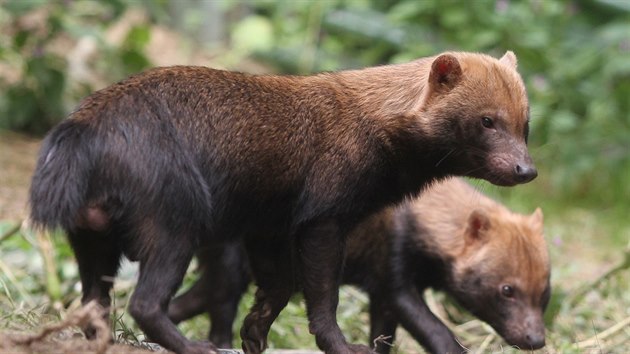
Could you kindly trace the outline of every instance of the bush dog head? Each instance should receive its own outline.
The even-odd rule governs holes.
[[[463,52],[447,52],[434,57],[424,58],[410,63],[378,67],[355,71],[341,72],[339,76],[341,84],[353,90],[359,106],[369,114],[381,118],[379,124],[387,134],[386,139],[399,149],[416,151],[415,158],[421,157],[423,161],[415,161],[424,169],[424,162],[434,164],[434,172],[446,175],[460,175],[484,179],[494,184],[508,186],[530,182],[538,174],[526,147],[529,130],[529,104],[524,84],[517,70],[517,59],[513,52],[507,51],[500,60],[483,54]],[[398,143],[402,140],[408,142],[407,146]]]
[[[422,109],[425,114],[432,118],[427,122],[428,131],[451,138],[452,145],[444,162],[450,159],[450,163],[462,175],[486,179],[494,184],[508,186],[532,181],[538,174],[526,147],[529,130],[529,105],[524,85],[516,70],[516,56],[509,50],[499,61],[485,56],[468,53],[446,53],[435,58],[432,63]]]
[[[543,215],[540,209],[528,216],[498,210],[490,211],[479,209],[471,212],[463,232],[465,242],[460,255],[455,260],[453,266],[454,295],[464,306],[481,319],[488,323],[510,344],[524,350],[539,349],[545,345],[545,332],[543,314],[550,297],[550,286],[549,282],[550,270],[548,255],[543,237]]]
[[[474,315],[491,325],[509,344],[524,350],[538,349],[545,345],[545,332],[543,314],[550,297],[550,264],[545,240],[543,236],[543,215],[540,208],[530,215],[514,213],[503,205],[482,194],[460,178],[451,178],[431,186],[418,199],[400,205],[395,215],[392,258],[403,259],[407,269],[398,267],[392,274],[409,273],[420,291],[429,287],[443,290]],[[418,322],[418,328],[426,328],[413,336],[433,352],[458,351],[452,340],[444,340],[452,346],[446,346],[439,339],[449,338],[443,326],[440,335],[426,333],[437,333],[442,324],[426,315],[423,322],[433,321],[436,325],[429,330]],[[413,331],[414,318],[407,318],[407,327]],[[401,318],[408,317],[407,311],[398,311]],[[416,299],[420,306],[427,307],[422,299]],[[403,309],[411,308],[408,303],[401,302]]]

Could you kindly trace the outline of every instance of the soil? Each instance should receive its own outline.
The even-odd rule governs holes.
[[[6,220],[19,221],[25,219],[27,215],[27,206],[28,184],[35,166],[37,153],[40,145],[39,139],[13,133],[5,132],[0,131],[0,220]]]
[[[71,314],[61,322],[42,326],[38,333],[29,334],[24,332],[0,333],[0,352],[21,353],[118,353],[126,354],[149,353],[153,351],[137,347],[116,344],[111,341],[111,332],[108,325],[102,316],[103,310],[94,303],[90,303]],[[96,333],[94,340],[87,340],[77,329],[87,326],[94,328]],[[160,353],[168,351],[160,349]]]

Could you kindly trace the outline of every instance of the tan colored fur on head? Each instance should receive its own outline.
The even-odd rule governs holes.
[[[529,217],[533,229],[539,232],[540,235],[544,234],[543,233],[543,213],[540,207],[538,207]]]
[[[499,61],[503,64],[504,64],[514,69],[518,68],[517,67],[517,59],[515,55],[512,51],[507,51],[504,55]]]
[[[468,246],[474,243],[481,242],[485,241],[485,233],[489,230],[491,226],[491,222],[489,217],[483,210],[479,209],[473,210],[468,218],[464,237],[466,245]]]

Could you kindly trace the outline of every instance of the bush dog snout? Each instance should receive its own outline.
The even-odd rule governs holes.
[[[77,259],[83,288],[83,303],[95,299],[107,308],[112,283],[102,279],[115,277],[122,254],[140,263],[140,275],[128,309],[143,331],[165,348],[181,353],[213,351],[213,344],[186,340],[167,316],[168,302],[179,286],[195,250],[242,238],[258,288],[256,301],[242,327],[243,348],[248,354],[264,351],[269,328],[296,289],[304,292],[310,326],[319,347],[327,353],[367,353],[369,347],[347,343],[337,324],[335,316],[346,234],[369,214],[418,193],[429,183],[453,174],[482,178],[499,185],[515,185],[535,178],[535,170],[527,152],[528,100],[511,51],[498,60],[483,54],[449,52],[403,64],[305,76],[250,75],[199,67],[182,66],[151,69],[87,96],[71,116],[52,130],[44,141],[31,186],[31,215],[35,225],[66,230]]]

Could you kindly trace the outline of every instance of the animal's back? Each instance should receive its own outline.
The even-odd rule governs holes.
[[[155,69],[136,75],[100,91],[88,98],[71,117],[96,126],[111,129],[126,129],[127,139],[133,142],[133,134],[147,132],[162,135],[162,139],[176,139],[200,161],[222,163],[223,160],[237,161],[245,168],[272,168],[289,160],[293,161],[297,152],[303,152],[305,145],[314,143],[303,139],[312,135],[313,113],[307,101],[299,102],[308,86],[300,84],[307,79],[298,77],[255,76],[200,67],[181,66]],[[165,127],[171,128],[175,136],[169,136]]]
[[[71,155],[83,160],[83,193],[72,208],[76,214],[80,198],[84,204],[113,197],[118,204],[124,204],[130,195],[141,195],[151,201],[163,198],[162,188],[169,183],[182,183],[183,193],[198,196],[188,201],[204,210],[204,217],[221,229],[222,223],[235,234],[247,226],[241,220],[248,219],[252,228],[291,224],[291,219],[303,210],[330,209],[331,202],[350,189],[334,171],[353,167],[341,165],[361,162],[362,156],[353,156],[358,141],[367,135],[357,132],[363,127],[341,127],[346,123],[339,111],[338,93],[330,82],[319,77],[255,76],[200,67],[169,67],[154,69],[131,77],[88,96],[62,125],[66,130],[81,131],[75,143],[84,146]],[[57,148],[55,144],[70,144],[66,142],[55,141],[41,156],[48,155]],[[318,195],[322,205],[307,205],[312,195]],[[38,171],[46,172],[45,157],[41,159]],[[38,204],[40,197],[33,195],[33,205]],[[56,128],[50,135],[55,137],[62,128]],[[323,186],[339,186],[335,191]],[[210,202],[215,206],[210,217]],[[94,190],[94,185],[100,185],[102,190]],[[142,207],[137,204],[126,211]],[[46,184],[34,183],[41,189]],[[125,214],[119,207],[116,213]]]

